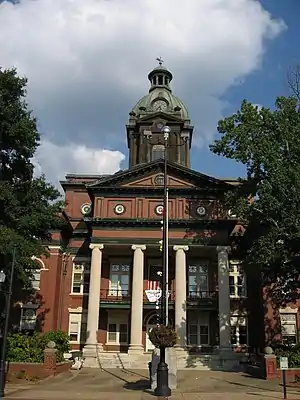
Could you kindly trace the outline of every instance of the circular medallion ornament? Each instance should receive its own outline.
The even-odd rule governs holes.
[[[164,183],[164,175],[162,174],[158,175],[155,177],[155,184],[158,185],[162,186]]]
[[[206,214],[206,210],[203,206],[199,206],[196,211],[199,216],[205,216]]]
[[[81,208],[81,212],[83,215],[87,215],[90,214],[91,210],[91,204],[87,203],[86,203],[82,205]]]
[[[162,215],[163,213],[163,206],[162,205],[158,205],[157,207],[156,205],[155,212],[157,215]]]
[[[117,204],[114,209],[114,212],[119,215],[123,214],[125,211],[125,207],[121,204]]]

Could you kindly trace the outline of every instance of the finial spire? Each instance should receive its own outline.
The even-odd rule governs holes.
[[[161,56],[157,58],[156,57],[156,62],[157,60],[160,66],[162,65],[164,61]]]

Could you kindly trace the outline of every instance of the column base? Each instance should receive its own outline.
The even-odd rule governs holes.
[[[103,346],[100,342],[96,344],[86,344],[83,349],[84,367],[93,368],[97,368],[101,367],[99,356],[99,353],[103,352]]]
[[[133,355],[143,354],[144,352],[144,347],[141,345],[130,345],[128,350],[128,354]]]

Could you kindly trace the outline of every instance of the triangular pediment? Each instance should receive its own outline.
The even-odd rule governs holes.
[[[158,188],[163,186],[163,176],[162,172],[156,172],[140,179],[137,179],[123,185],[123,187],[154,187]],[[177,188],[192,188],[196,187],[196,185],[191,183],[172,175],[168,174],[167,185],[168,187]]]
[[[156,188],[158,189],[163,187],[164,160],[159,160],[150,163],[146,163],[124,171],[120,171],[100,181],[87,185],[88,189],[92,191],[98,189],[111,187],[112,188]],[[202,174],[198,172],[174,163],[168,162],[167,165],[167,171],[168,179],[167,183],[169,187],[181,189],[197,188],[201,187],[226,189],[224,188],[228,186],[224,181]]]
[[[164,119],[169,122],[167,123],[174,122],[179,122],[183,123],[184,122],[179,113],[177,117],[177,115],[172,115],[161,112],[156,112],[158,113],[152,113],[148,115],[145,115],[139,118],[139,123],[142,122],[152,121],[158,118],[163,119]]]

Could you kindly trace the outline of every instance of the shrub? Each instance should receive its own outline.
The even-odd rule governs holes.
[[[42,338],[44,345],[44,349],[49,341],[54,341],[56,344],[57,354],[56,352],[57,357],[57,361],[60,362],[64,361],[64,359],[63,354],[68,352],[70,350],[69,337],[65,332],[61,331],[49,331],[42,336]]]
[[[152,343],[155,347],[172,347],[176,344],[177,340],[177,335],[175,330],[168,326],[162,325],[152,329],[149,334],[149,338]]]
[[[48,342],[52,340],[56,343],[57,353],[57,361],[59,362],[63,361],[63,353],[68,352],[70,347],[69,344],[69,339],[67,334],[61,331],[52,331],[42,334],[35,332],[31,334],[29,333],[14,333],[9,335],[8,339],[7,360],[12,362],[37,363],[43,363],[44,359],[44,350]]]
[[[277,360],[277,364],[279,367],[279,358],[282,357],[288,357],[289,367],[290,368],[300,368],[300,346],[299,344],[295,346],[287,346],[281,345],[274,349],[274,353],[276,356]]]

